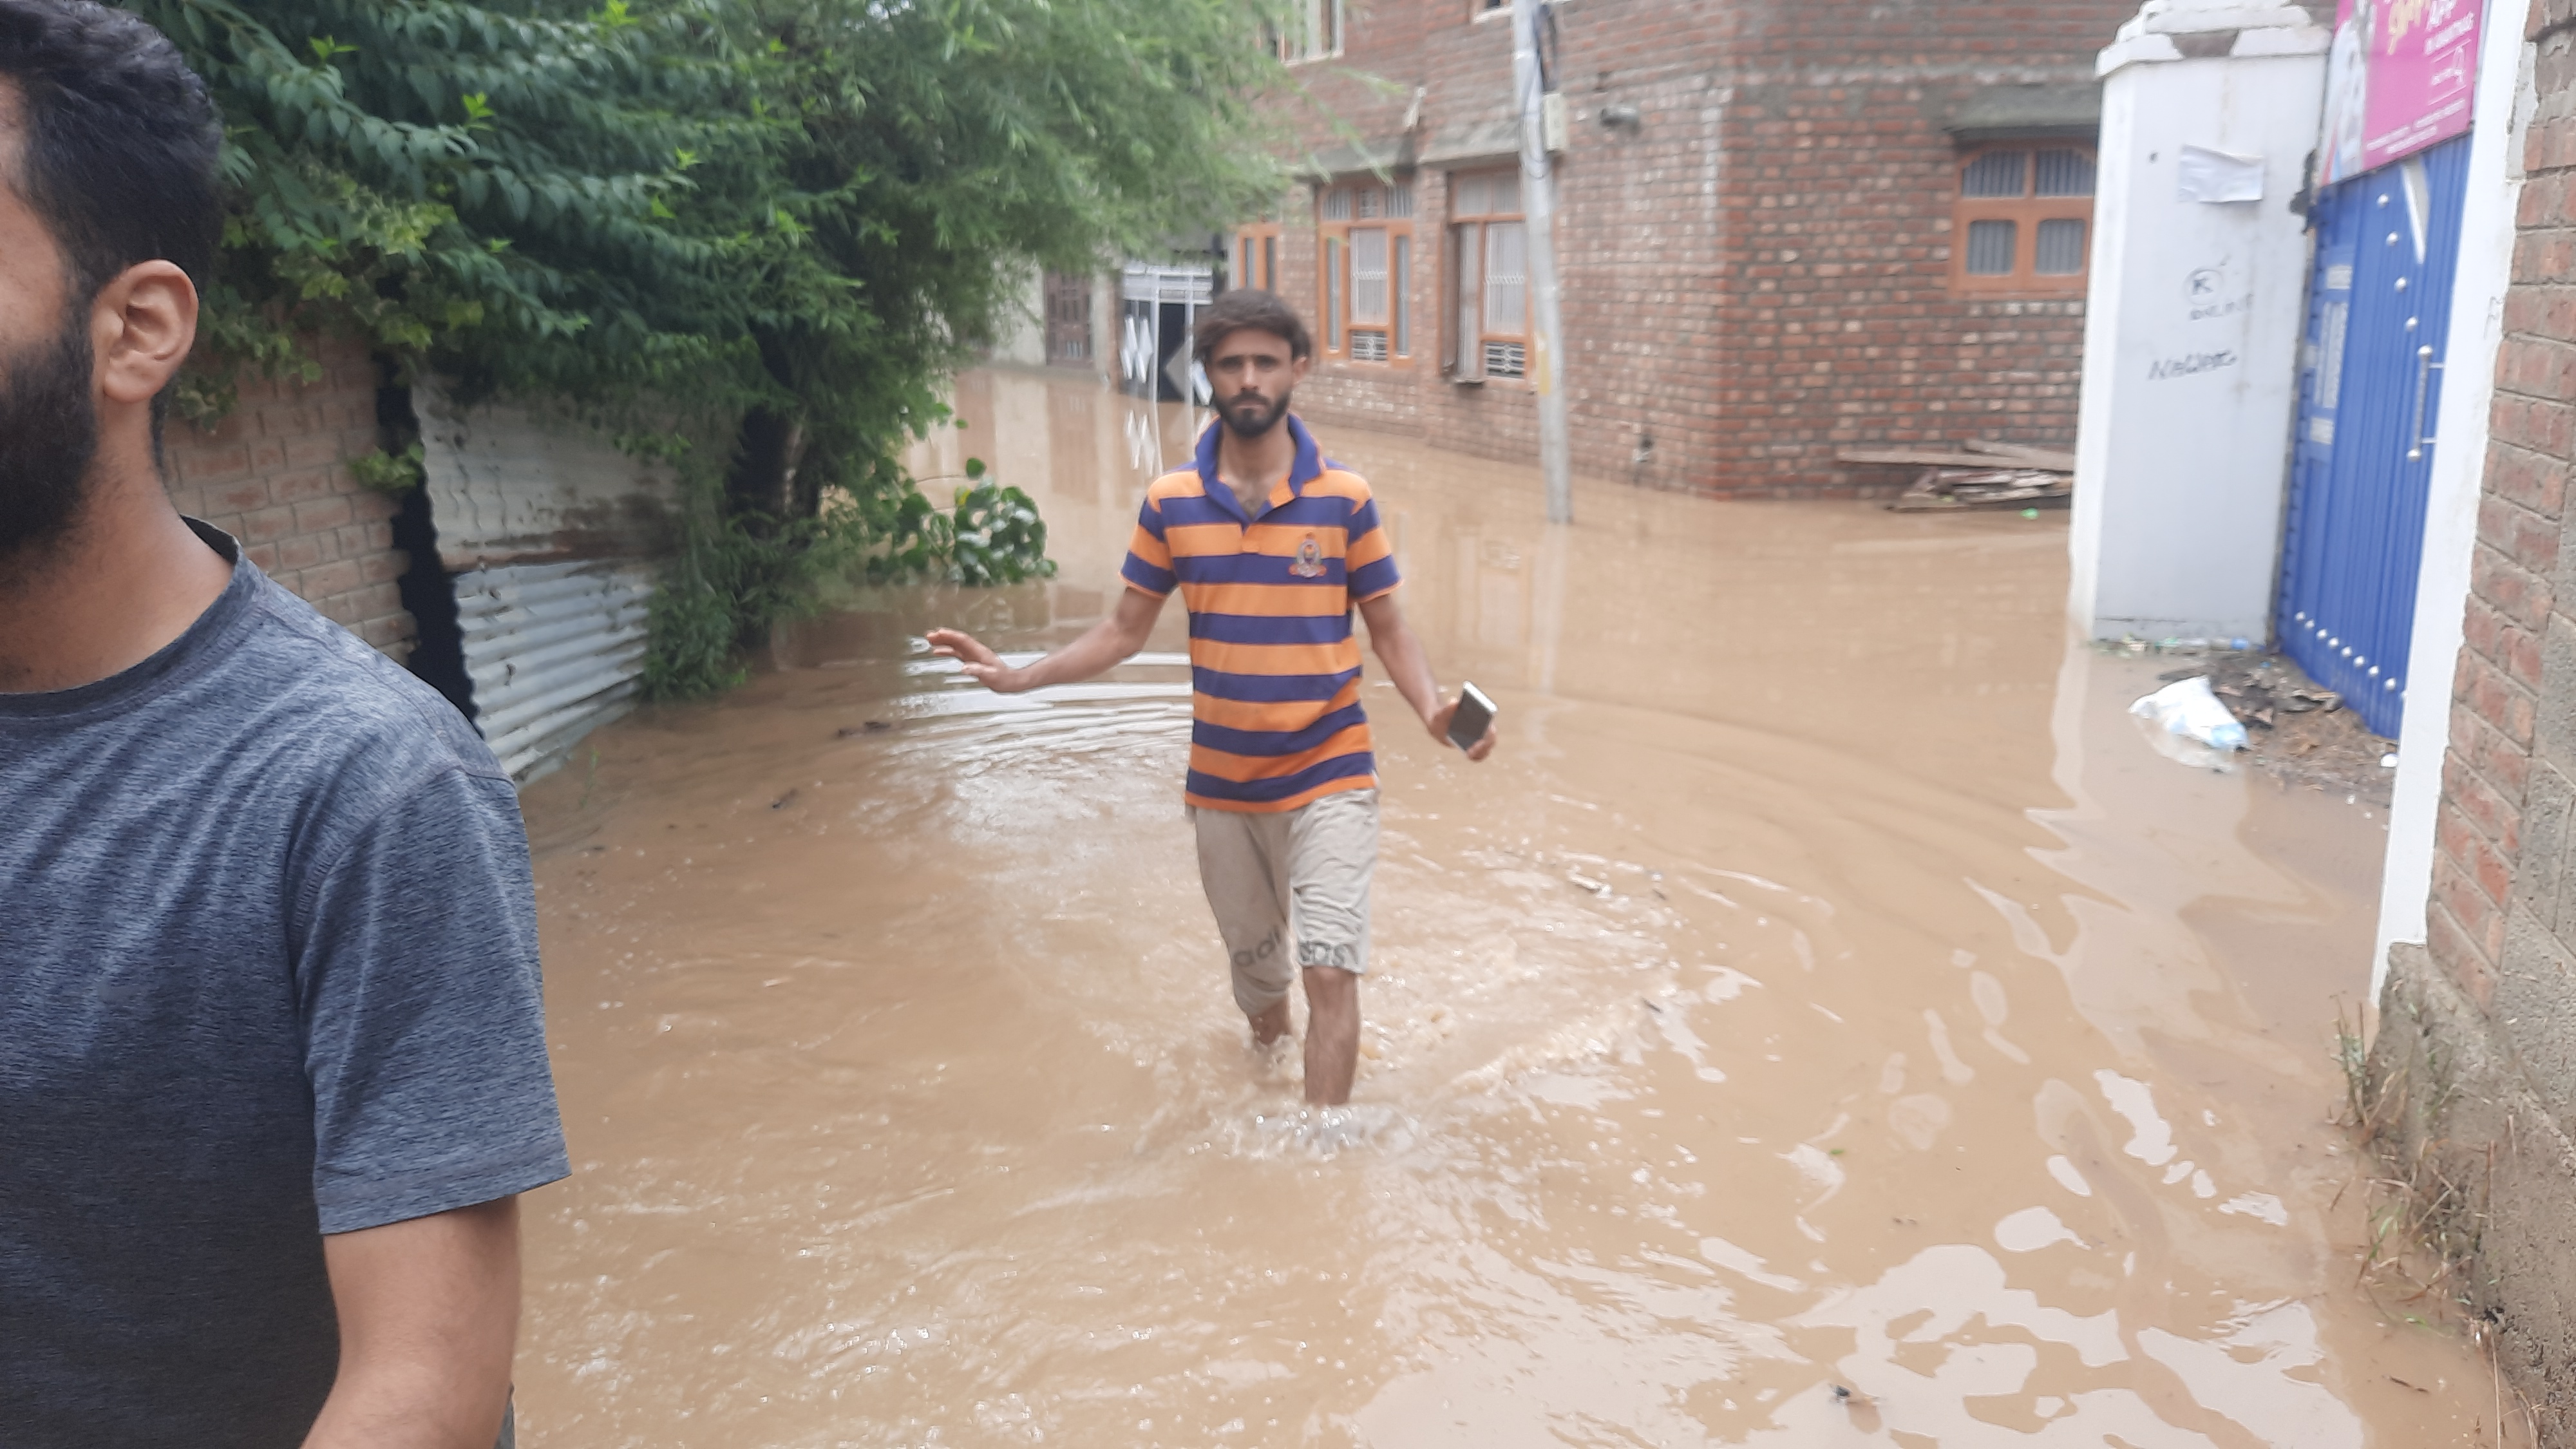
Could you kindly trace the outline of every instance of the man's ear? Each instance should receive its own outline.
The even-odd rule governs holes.
[[[108,403],[123,405],[147,404],[160,393],[183,364],[194,344],[200,299],[185,271],[169,261],[157,260],[136,264],[109,281],[93,299],[89,315],[100,396]]]
[[[1311,352],[1304,356],[1292,359],[1291,384],[1302,383],[1309,374],[1314,362],[1314,357]]]

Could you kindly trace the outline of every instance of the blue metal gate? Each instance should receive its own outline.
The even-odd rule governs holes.
[[[2469,138],[2462,137],[2323,191],[2312,214],[2317,240],[2275,627],[2284,651],[2321,684],[2338,692],[2376,734],[2397,735],[2408,674],[2408,656],[2451,296],[2456,267]]]

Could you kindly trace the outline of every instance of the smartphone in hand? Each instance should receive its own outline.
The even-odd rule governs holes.
[[[1462,751],[1470,750],[1483,740],[1491,728],[1498,708],[1477,686],[1470,682],[1462,685],[1459,703],[1448,724],[1447,739]]]

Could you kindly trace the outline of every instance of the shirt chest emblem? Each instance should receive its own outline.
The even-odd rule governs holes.
[[[1295,559],[1289,566],[1288,572],[1295,577],[1312,579],[1322,577],[1326,573],[1319,539],[1310,532],[1300,544]]]

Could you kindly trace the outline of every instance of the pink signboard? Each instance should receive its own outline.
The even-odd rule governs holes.
[[[2330,59],[2320,182],[2343,180],[2420,151],[2469,130],[2484,0],[2341,0]]]

